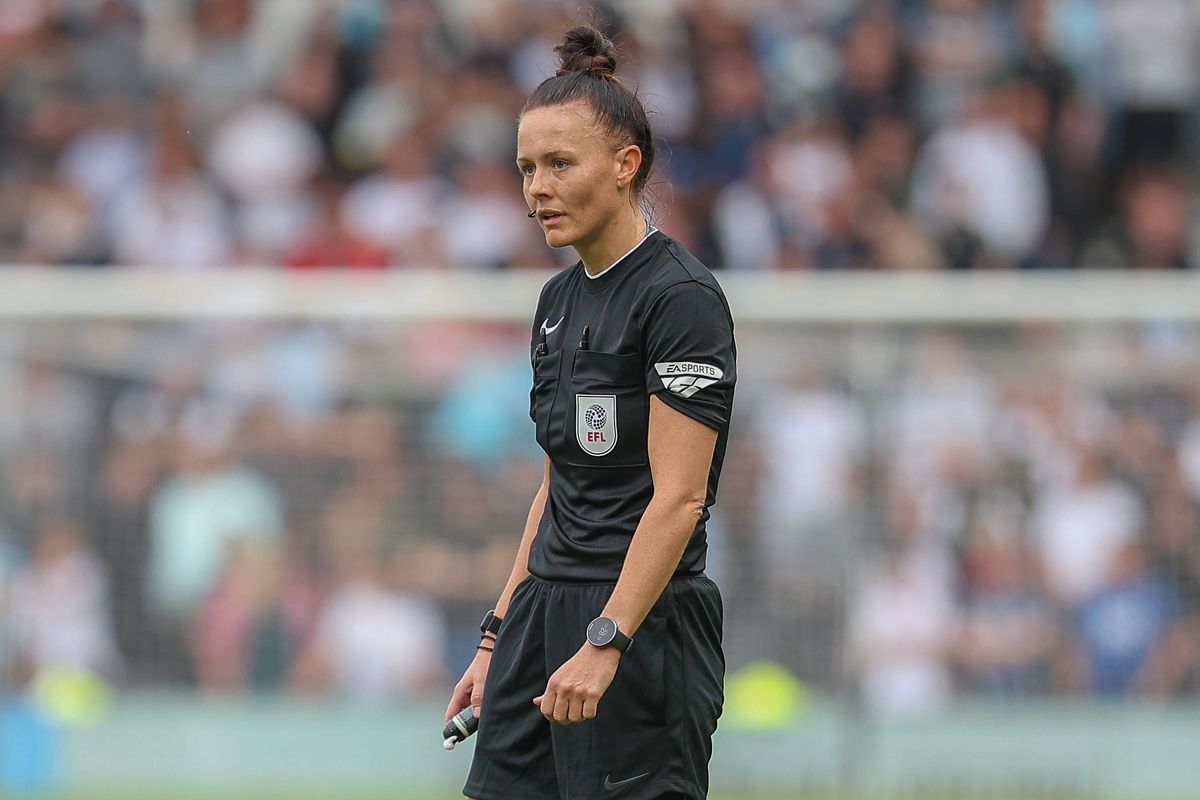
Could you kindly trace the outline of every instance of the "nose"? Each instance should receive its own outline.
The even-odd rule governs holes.
[[[527,188],[529,196],[536,199],[543,199],[549,196],[548,187],[548,181],[545,170],[535,168],[534,174],[531,177]]]

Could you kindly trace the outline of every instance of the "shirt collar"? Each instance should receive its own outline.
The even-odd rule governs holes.
[[[657,230],[653,225],[649,226],[646,235],[628,251],[607,267],[594,275],[590,273],[585,269],[583,270],[586,277],[591,280],[595,280],[600,278],[607,274],[642,245]]]

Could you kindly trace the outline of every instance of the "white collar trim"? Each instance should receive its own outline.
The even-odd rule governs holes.
[[[647,232],[644,237],[627,252],[616,260],[608,267],[598,273],[594,274],[589,273],[585,266],[584,273],[587,278],[594,280],[599,278],[606,274],[641,246],[657,229],[653,226],[649,226]]]

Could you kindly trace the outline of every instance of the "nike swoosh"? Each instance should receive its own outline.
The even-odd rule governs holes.
[[[606,790],[612,791],[622,786],[644,778],[649,776],[650,772],[647,772],[637,776],[619,781],[612,781],[610,775],[605,777],[603,785]]]
[[[553,326],[548,326],[548,317],[543,323],[541,327],[541,332],[547,335],[555,331],[561,324],[565,316],[564,316]]]

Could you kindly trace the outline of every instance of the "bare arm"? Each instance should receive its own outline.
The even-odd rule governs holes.
[[[634,533],[616,586],[603,612],[617,621],[619,627],[630,636],[635,632],[661,594],[677,566],[704,508],[708,475],[717,437],[716,431],[678,411],[652,395],[650,402],[648,452],[655,491]],[[595,718],[599,701],[614,678],[621,652],[615,648],[599,648],[586,641],[577,653],[552,675],[544,692],[533,700],[546,718],[561,724],[572,724]]]
[[[511,573],[497,603],[495,613],[502,618],[506,616],[512,595],[516,588],[528,574],[528,558],[532,543],[536,535],[545,506],[548,491],[550,463],[548,457],[545,462],[542,482],[533,499]],[[456,685],[446,710],[445,719],[449,719],[468,703],[472,706],[477,717],[482,713],[483,692],[491,654],[490,650],[480,649],[462,677]]]
[[[614,619],[622,631],[632,636],[658,599],[676,568],[704,509],[710,468],[717,439],[716,431],[669,406],[656,396],[650,396],[648,454],[655,492],[636,529],[614,592],[604,609],[604,614]]]

